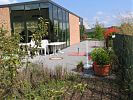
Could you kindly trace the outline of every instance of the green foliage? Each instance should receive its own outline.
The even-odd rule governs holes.
[[[82,72],[84,69],[84,65],[82,61],[80,61],[77,65],[77,71]]]
[[[101,66],[110,64],[110,57],[108,51],[104,50],[106,49],[101,48],[97,48],[93,50],[91,54],[92,60],[98,64],[98,65],[102,65]]]
[[[80,84],[76,84],[74,87],[75,90],[77,90],[82,94],[85,90],[87,88],[87,84],[79,83]]]
[[[89,38],[93,38],[91,39],[95,38],[95,33],[93,32],[89,32],[87,33],[88,37]]]
[[[97,22],[95,26],[94,32],[95,34],[95,38],[99,40],[103,40],[104,38],[104,29],[102,25],[101,25]]]
[[[49,24],[48,20],[44,19],[41,17],[38,19],[38,27],[34,33],[33,34],[32,40],[33,39],[34,40],[37,47],[41,45],[41,40],[42,40],[44,36],[48,35],[48,24]]]
[[[85,30],[85,28],[83,24],[82,26],[81,24],[80,29],[81,34],[84,34]]]
[[[19,90],[19,92],[16,92],[15,97],[19,99],[31,100],[35,99],[40,100],[61,100],[63,99],[65,95],[71,95],[71,91],[76,92],[76,91],[81,93],[82,94],[85,90],[87,88],[87,84],[81,82],[78,76],[76,79],[77,75],[69,73],[65,74],[64,70],[57,72],[51,71],[50,69],[41,67],[41,66],[30,64],[32,66],[27,68],[29,69],[20,72],[18,77],[17,78],[18,82],[19,82],[17,90]],[[64,69],[59,66],[57,69]],[[68,76],[66,77],[62,78],[64,77],[62,76]],[[61,75],[60,77],[57,75]],[[27,72],[29,73],[26,73]],[[48,76],[50,77],[47,77]],[[71,80],[72,79],[74,80]]]
[[[21,58],[24,54],[24,51],[23,53],[19,46],[19,39],[20,39],[19,35],[15,34],[14,34],[11,36],[7,36],[7,32],[8,33],[3,27],[0,30],[0,56],[1,54],[0,61],[0,85],[2,84],[4,86],[1,90],[0,96],[2,92],[2,94],[11,95],[9,96],[13,97],[16,91],[15,90],[16,86],[15,85],[15,79],[18,73],[17,74],[17,69],[20,68],[21,64]]]
[[[4,27],[1,28],[0,29],[0,95],[1,99],[8,99],[12,100],[19,97],[23,98],[20,95],[25,94],[26,92],[26,96],[31,97],[27,99],[31,99],[29,100],[33,99],[31,98],[35,96],[34,91],[31,91],[32,86],[27,80],[23,82],[22,82],[23,80],[18,81],[17,78],[17,76],[20,74],[19,71],[21,69],[23,68],[20,68],[24,66],[22,62],[24,57],[28,55],[28,49],[30,49],[28,46],[22,47],[19,46],[20,40],[21,37],[20,37],[18,33],[12,33],[11,37],[8,33],[8,31],[4,30]],[[40,18],[38,23],[38,27],[34,34],[32,39],[34,39],[35,43],[38,46],[31,48],[31,52],[35,52],[35,50],[40,44],[43,37],[48,34],[48,23],[42,18]],[[26,68],[27,68],[29,64],[28,59],[26,63]],[[25,91],[24,91],[21,89],[29,89]]]

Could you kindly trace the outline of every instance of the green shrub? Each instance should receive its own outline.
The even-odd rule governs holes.
[[[108,51],[104,50],[106,49],[101,48],[97,48],[93,50],[91,54],[92,60],[98,64],[98,65],[102,65],[101,66],[110,64],[110,57]]]

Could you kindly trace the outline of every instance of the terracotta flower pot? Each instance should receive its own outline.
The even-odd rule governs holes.
[[[93,69],[96,75],[102,76],[106,76],[109,75],[110,69],[111,67],[110,63],[109,65],[104,65],[102,68],[101,66],[96,64],[96,62],[94,62],[93,65]]]

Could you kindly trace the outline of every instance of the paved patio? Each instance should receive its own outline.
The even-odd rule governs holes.
[[[87,51],[87,46],[88,48],[88,52],[90,53],[94,48],[94,46],[98,46],[102,47],[104,45],[102,41],[82,41],[84,42],[80,42],[80,43],[66,48],[61,51],[65,53],[58,53],[55,55],[38,56],[37,56],[32,59],[30,59],[31,62],[37,64],[43,64],[44,67],[49,67],[47,68],[53,69],[57,66],[62,66],[63,68],[67,68],[67,70],[71,71],[77,67],[75,66],[79,63],[77,62],[83,61],[84,64],[88,63],[87,62],[87,57],[85,56],[70,56],[70,53],[74,52],[78,52],[78,48],[79,48],[79,52],[83,52],[86,53]],[[60,57],[63,59],[59,60],[51,60],[52,57]]]

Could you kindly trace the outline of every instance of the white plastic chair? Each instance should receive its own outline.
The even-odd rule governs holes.
[[[31,48],[35,48],[36,47],[35,42],[34,40],[31,40],[29,44]],[[36,50],[35,55],[39,55],[38,50],[37,52]],[[30,51],[29,50],[29,52],[30,52]]]
[[[41,54],[43,49],[44,50],[44,54],[45,56],[47,52],[47,50],[49,55],[48,43],[49,45],[48,40],[42,40],[41,43],[41,47],[39,47],[41,50]]]
[[[31,47],[35,47],[35,41],[31,40],[30,45]]]

